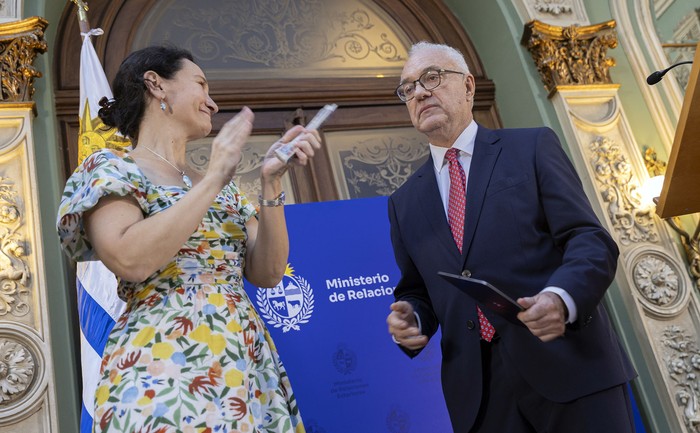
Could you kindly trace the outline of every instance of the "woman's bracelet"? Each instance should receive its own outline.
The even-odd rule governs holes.
[[[269,200],[263,199],[262,195],[258,195],[259,204],[260,206],[269,207],[274,207],[283,206],[285,203],[285,194],[283,190],[282,192],[280,192],[278,196],[271,200]]]

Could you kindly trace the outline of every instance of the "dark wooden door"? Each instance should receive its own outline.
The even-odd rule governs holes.
[[[413,130],[405,107],[393,93],[410,43],[422,40],[445,43],[462,50],[476,79],[475,118],[488,127],[500,127],[493,83],[486,77],[477,54],[464,30],[441,0],[389,1],[344,0],[323,2],[298,0],[275,3],[237,0],[199,0],[195,7],[189,0],[91,0],[88,14],[92,26],[104,29],[105,35],[95,38],[94,44],[109,79],[113,77],[122,59],[131,51],[152,44],[165,42],[190,49],[210,80],[211,95],[221,110],[214,116],[212,138],[223,124],[243,106],[249,106],[256,114],[253,135],[240,168],[238,182],[249,195],[255,196],[261,153],[292,124],[308,121],[325,103],[336,103],[340,107],[322,127],[323,149],[308,167],[292,169],[284,182],[291,202],[306,202],[388,195],[400,185],[428,155],[425,139]],[[73,4],[68,2],[61,20],[56,43],[56,103],[62,134],[61,141],[65,175],[70,174],[77,162],[80,37]],[[210,137],[190,144],[188,151],[190,163],[198,169],[206,170]]]

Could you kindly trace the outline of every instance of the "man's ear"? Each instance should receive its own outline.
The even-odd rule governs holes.
[[[466,96],[468,101],[470,97],[473,97],[475,88],[475,81],[472,75],[468,74],[465,78]]]

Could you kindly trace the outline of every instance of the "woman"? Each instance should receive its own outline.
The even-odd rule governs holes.
[[[299,135],[294,162],[304,165],[320,145],[317,133],[294,127],[270,148],[261,169],[261,192],[258,212],[231,180],[252,127],[253,115],[247,107],[225,124],[212,143],[209,168],[203,176],[186,165],[186,142],[207,136],[212,129],[211,116],[219,110],[208,94],[208,82],[189,52],[174,48],[151,47],[131,53],[123,62],[113,83],[114,101],[103,98],[99,114],[104,123],[132,139],[135,149],[127,154],[105,149],[90,155],[68,180],[60,207],[58,228],[64,250],[75,260],[101,260],[120,280],[118,291],[128,307],[112,331],[104,351],[101,374],[95,397],[94,431],[130,432],[304,432],[294,395],[271,338],[243,288],[243,276],[258,287],[274,287],[283,277],[289,249],[284,216],[281,177],[288,167],[274,156],[274,149]]]

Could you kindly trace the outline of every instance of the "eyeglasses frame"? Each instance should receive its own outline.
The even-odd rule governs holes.
[[[441,85],[442,81],[443,74],[448,73],[453,73],[460,74],[464,76],[467,73],[458,71],[441,68],[442,69],[430,69],[421,74],[417,80],[402,83],[397,86],[395,93],[399,98],[403,102],[409,102],[415,98],[415,93],[409,99],[404,99],[400,96],[399,91],[402,87],[409,83],[414,85],[414,90],[419,83],[426,91],[431,91],[437,88]],[[428,74],[432,72],[437,72],[438,74],[439,80],[437,85],[429,89],[423,84],[421,80]]]

